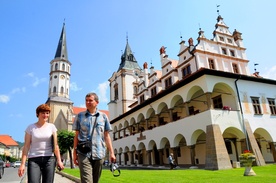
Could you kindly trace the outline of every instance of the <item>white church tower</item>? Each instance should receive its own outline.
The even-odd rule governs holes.
[[[73,102],[69,99],[70,81],[70,74],[71,64],[68,59],[66,40],[65,24],[64,22],[62,29],[55,56],[53,60],[50,63],[50,71],[49,88],[48,99],[46,103],[51,107],[51,111],[49,119],[49,122],[54,123],[58,129],[62,129],[71,130],[72,122],[72,108]]]
[[[127,39],[125,50],[121,57],[121,62],[117,71],[118,72],[114,72],[109,80],[110,86],[110,101],[108,105],[109,111],[109,116],[110,120],[112,120],[117,117],[126,112],[131,108],[130,105],[137,101],[136,96],[138,89],[139,79],[138,75],[140,75],[141,69],[136,60],[130,47]]]

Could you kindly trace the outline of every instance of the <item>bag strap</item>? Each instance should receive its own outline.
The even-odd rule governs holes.
[[[92,138],[90,140],[92,144],[93,136],[93,135],[95,128],[97,124],[97,119],[99,115],[100,114],[96,114],[96,116],[93,127],[90,138]],[[92,146],[91,145],[91,147],[92,147]]]

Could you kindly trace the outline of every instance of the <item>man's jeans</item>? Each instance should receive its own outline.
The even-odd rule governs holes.
[[[81,182],[84,183],[98,183],[101,175],[102,169],[103,160],[93,160],[87,157],[86,156],[79,153],[78,156],[78,160],[80,172]]]
[[[27,169],[28,175],[27,180],[28,178],[28,183],[40,183],[41,181],[41,176],[42,178],[42,183],[53,183],[54,181],[54,176],[56,164],[56,158],[53,156],[40,156],[42,157],[29,158],[28,161],[28,171]]]

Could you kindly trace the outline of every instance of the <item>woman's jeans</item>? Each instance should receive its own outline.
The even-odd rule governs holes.
[[[42,157],[29,158],[28,161],[28,169],[27,171],[28,175],[27,180],[28,178],[28,183],[40,183],[42,177],[42,183],[53,183],[54,181],[54,176],[56,164],[56,158],[53,156],[40,156]]]

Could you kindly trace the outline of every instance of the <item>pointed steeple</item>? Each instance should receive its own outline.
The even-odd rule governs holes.
[[[68,60],[67,47],[66,42],[66,38],[65,23],[63,23],[63,27],[62,30],[58,44],[55,56],[55,60],[57,58],[61,59]]]
[[[125,49],[125,50],[121,57],[121,61],[120,65],[118,69],[118,71],[122,69],[128,69],[132,70],[135,69],[139,69],[139,70],[141,69],[136,60],[132,52],[128,42],[128,38],[127,40],[127,43]]]

